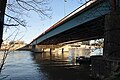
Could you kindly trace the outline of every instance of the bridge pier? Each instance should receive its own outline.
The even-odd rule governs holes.
[[[105,35],[104,40],[105,38],[104,47],[104,57],[108,59],[120,59],[120,53],[119,55],[120,51],[120,11],[118,11],[111,14],[107,15],[106,14],[105,23]]]
[[[50,48],[50,60],[52,60],[52,48]]]
[[[104,41],[104,48],[103,57],[99,56],[100,57],[94,57],[90,60],[92,60],[92,76],[101,78],[101,80],[118,80],[116,79],[120,78],[120,10],[117,10],[111,13],[106,15],[105,18],[105,26]]]
[[[64,54],[64,48],[62,48],[62,54]]]
[[[43,47],[42,52],[44,52],[44,48]]]
[[[32,45],[31,51],[35,52],[34,51],[35,49],[35,45]]]
[[[36,52],[42,52],[42,48],[39,47],[39,45],[33,45],[31,51]]]
[[[104,40],[105,38],[104,45],[104,58],[106,62],[104,63],[108,63],[103,67],[106,67],[104,71],[105,71],[105,74],[107,74],[109,80],[113,79],[118,78],[117,75],[119,75],[120,77],[120,69],[119,71],[120,67],[120,10],[116,10],[116,11],[111,13],[111,14],[106,15],[105,20],[105,33]]]
[[[64,59],[64,48],[62,48],[62,59]]]

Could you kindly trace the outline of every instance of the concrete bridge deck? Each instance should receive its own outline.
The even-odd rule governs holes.
[[[80,41],[92,39],[99,38],[103,37],[104,31],[104,27],[105,15],[110,13],[112,9],[111,5],[110,0],[92,0],[90,1],[89,1],[74,11],[58,22],[52,26],[47,30],[35,39],[30,43],[32,45],[41,44],[45,45],[43,44],[55,44],[71,41]]]

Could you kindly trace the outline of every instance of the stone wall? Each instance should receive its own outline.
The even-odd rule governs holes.
[[[91,57],[91,70],[90,68],[91,72],[91,75],[90,73],[91,77],[95,78],[99,78],[101,80],[120,80],[117,78],[120,78],[120,61],[118,60],[108,60],[104,58],[101,56],[95,56]]]

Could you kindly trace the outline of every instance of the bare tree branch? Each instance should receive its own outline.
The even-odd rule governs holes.
[[[44,12],[46,11],[50,11],[51,9],[47,7],[43,8],[39,8],[41,7],[39,6],[43,4],[38,4],[44,2],[46,0],[42,0],[42,1],[38,3],[38,2],[34,0],[28,1],[20,0],[16,0],[19,6],[20,6],[24,9],[28,11],[34,11],[38,13],[38,14],[42,13],[41,14],[47,17],[50,17]],[[44,4],[46,4],[45,2]]]
[[[20,25],[24,27],[26,27],[26,24],[24,20],[20,20],[19,18],[13,17],[7,14],[5,14],[6,16],[12,19],[18,23]]]
[[[28,27],[28,25],[26,21],[26,18],[24,17],[29,17],[28,13],[32,11],[33,12],[35,12],[39,15],[40,19],[46,18],[44,17],[50,18],[51,16],[49,12],[51,12],[51,8],[47,6],[49,5],[48,4],[53,0],[9,0],[6,7],[6,11],[5,15],[6,19],[4,25],[5,26],[9,27],[12,26],[16,27],[19,26],[19,27],[23,26],[24,28]]]
[[[3,24],[6,26],[19,26],[19,24]]]

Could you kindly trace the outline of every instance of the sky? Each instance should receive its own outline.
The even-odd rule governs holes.
[[[16,40],[19,39],[25,42],[25,43],[29,43],[38,36],[50,27],[56,23],[67,15],[71,12],[73,11],[82,5],[85,1],[86,0],[66,0],[66,3],[65,0],[51,0],[53,1],[49,4],[47,5],[50,6],[52,8],[51,15],[52,13],[52,18],[48,18],[42,19],[39,17],[39,15],[34,12],[29,13],[29,17],[27,19],[26,17],[27,23],[30,27],[24,28],[25,27],[21,28],[21,33],[20,31],[18,35],[17,32],[14,36],[17,34],[17,36],[13,38],[16,38]],[[11,33],[12,35],[12,32],[16,31],[14,30],[10,30],[2,36],[4,37],[2,38],[6,39],[7,36],[8,38]]]

